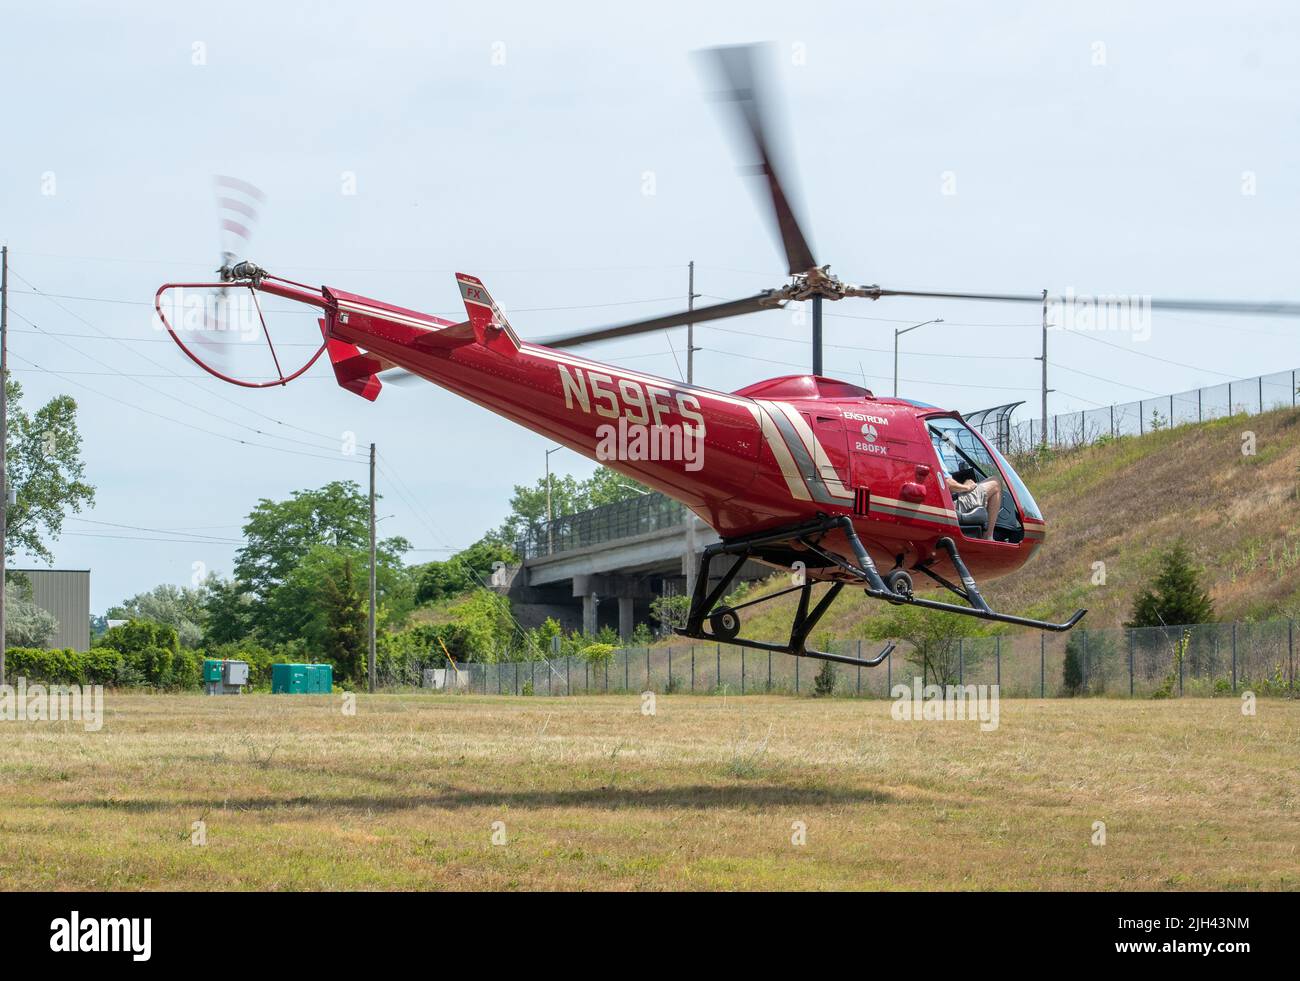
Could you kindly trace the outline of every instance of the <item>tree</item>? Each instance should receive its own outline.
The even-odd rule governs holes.
[[[494,565],[498,562],[510,564],[517,561],[513,549],[490,536],[485,537],[446,561],[430,562],[413,571],[415,578],[414,601],[419,604],[429,603],[463,593],[490,583]]]
[[[293,492],[289,499],[280,502],[262,498],[250,514],[243,528],[245,544],[236,555],[235,576],[246,588],[262,598],[275,586],[281,583],[314,546],[324,545],[337,549],[368,549],[369,499],[355,481],[334,481],[318,489]],[[404,538],[393,537],[377,542],[378,558],[389,563],[397,563],[410,546]]]
[[[589,479],[579,480],[570,475],[551,475],[551,511],[552,519],[643,495],[649,491],[645,486],[608,468],[598,467]],[[544,476],[534,486],[516,485],[510,502],[511,512],[496,535],[497,540],[507,543],[519,542],[533,532],[539,535],[546,522],[547,483]]]
[[[170,626],[175,629],[183,646],[196,648],[202,642],[208,613],[207,606],[209,587],[207,583],[195,588],[177,586],[173,584],[162,584],[149,591],[139,594],[108,610],[108,619],[143,619]]]
[[[285,501],[260,500],[244,526],[245,544],[236,555],[234,586],[221,588],[221,639],[236,639],[228,634],[242,619],[237,597],[246,593],[252,597],[246,607],[248,628],[269,642],[286,642],[314,631],[318,640],[326,581],[340,573],[342,559],[350,555],[358,569],[368,565],[368,498],[353,481],[334,481],[316,490],[296,491]],[[376,588],[385,618],[398,619],[411,607],[413,590],[411,579],[401,563],[401,557],[410,547],[408,540],[396,535],[376,543]]]
[[[368,618],[367,603],[355,581],[352,557],[344,557],[339,576],[326,578],[323,593],[323,627],[322,648],[326,657],[333,661],[341,676],[360,681],[366,671],[366,653],[368,649]]]
[[[31,602],[30,590],[24,590],[19,583],[10,582],[5,585],[5,599],[6,611],[5,634],[7,643],[12,646],[42,648],[46,646],[59,628],[56,618],[50,613]]]
[[[922,683],[948,685],[958,683],[961,673],[959,639],[972,634],[969,618],[958,614],[929,611],[909,605],[888,606],[880,615],[871,617],[867,622],[871,637],[878,640],[897,639],[908,642],[911,648],[906,657],[907,662],[922,670]],[[978,658],[973,650],[965,660],[972,665]]]
[[[1201,581],[1204,570],[1194,564],[1185,543],[1180,540],[1159,556],[1159,571],[1150,585],[1135,598],[1128,627],[1144,627],[1185,625],[1212,622],[1214,615],[1212,602]]]
[[[254,631],[254,609],[255,597],[237,580],[226,580],[214,575],[209,578],[204,607],[205,641],[210,644],[224,644],[237,642],[249,637]]]
[[[94,487],[84,480],[84,466],[81,456],[81,440],[76,421],[77,402],[69,396],[57,396],[30,416],[22,407],[22,387],[15,379],[5,379],[5,394],[8,417],[8,437],[6,447],[6,474],[8,485],[15,490],[15,503],[7,510],[6,557],[21,551],[51,563],[54,557],[44,543],[59,536],[66,513],[79,512],[94,501]]]

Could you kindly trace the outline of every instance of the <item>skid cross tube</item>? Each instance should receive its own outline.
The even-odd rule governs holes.
[[[828,558],[832,558],[806,540],[806,536],[820,534],[841,526],[848,518],[827,518],[788,529],[764,533],[712,544],[705,549],[701,557],[686,626],[676,633],[697,639],[722,639],[704,631],[704,622],[754,551],[764,546],[797,540]],[[748,648],[836,662],[861,667],[873,667],[883,662],[896,647],[892,642],[873,658],[861,658],[810,649],[806,645],[807,638],[843,588],[844,582],[834,582],[810,610],[813,583],[806,580],[800,584],[736,606],[733,610],[749,607],[795,591],[800,591],[800,599],[788,642],[784,645],[736,637],[726,643]],[[713,558],[726,554],[734,557],[735,561],[712,589],[708,588],[709,570]],[[884,585],[877,572],[875,577],[883,589]],[[853,573],[860,576],[860,571],[849,567]]]
[[[961,587],[930,569],[933,559],[913,567],[964,600],[967,606],[896,593],[885,583],[847,515],[821,517],[815,522],[711,544],[702,553],[686,625],[676,633],[698,639],[723,639],[704,630],[704,622],[735,579],[745,561],[766,545],[797,543],[862,582],[867,596],[897,605],[909,604],[927,609],[1056,632],[1069,631],[1088,612],[1080,608],[1063,624],[999,613],[988,605],[952,538],[944,537],[936,544],[948,556],[961,582]],[[726,641],[734,645],[861,666],[877,666],[895,649],[892,643],[874,658],[864,659],[808,649],[805,640],[842,589],[844,582],[836,580],[811,610],[811,582],[804,583],[736,606],[740,609],[799,590],[801,594],[788,643],[781,645],[737,637]],[[835,529],[844,532],[857,564],[820,547],[820,536]],[[708,586],[710,565],[715,556],[732,555],[736,560],[712,590]]]

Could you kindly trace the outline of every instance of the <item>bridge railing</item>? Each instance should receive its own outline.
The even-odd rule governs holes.
[[[686,509],[679,503],[658,492],[649,492],[630,499],[559,517],[549,523],[543,522],[534,527],[526,538],[516,543],[516,554],[526,560],[685,525]]]

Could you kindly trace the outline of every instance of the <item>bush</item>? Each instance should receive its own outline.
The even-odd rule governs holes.
[[[578,652],[579,656],[593,666],[606,665],[612,661],[616,648],[613,644],[605,643],[593,643],[583,648]]]
[[[823,660],[821,667],[814,679],[814,697],[828,697],[833,695],[837,684],[837,673],[834,662]]]

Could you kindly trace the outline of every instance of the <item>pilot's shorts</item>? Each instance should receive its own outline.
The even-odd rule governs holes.
[[[965,515],[979,508],[987,506],[988,489],[984,483],[979,483],[974,490],[962,493],[953,499],[956,510],[959,515]]]

